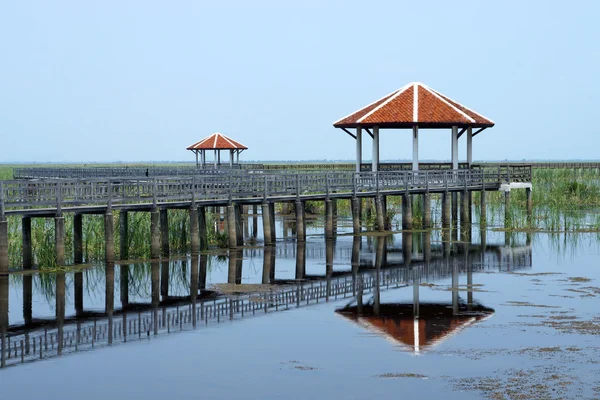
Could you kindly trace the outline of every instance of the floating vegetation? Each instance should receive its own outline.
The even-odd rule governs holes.
[[[380,378],[413,378],[424,379],[428,379],[428,376],[426,375],[414,373],[383,373],[385,374],[381,374],[375,375],[375,377]]]

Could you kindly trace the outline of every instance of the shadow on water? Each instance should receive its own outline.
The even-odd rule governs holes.
[[[0,324],[2,367],[151,338],[229,321],[314,305],[326,301],[340,300],[349,305],[337,311],[345,317],[417,351],[495,312],[474,302],[472,290],[467,290],[467,300],[459,299],[459,276],[467,275],[467,289],[473,288],[473,273],[508,271],[531,268],[531,247],[526,239],[521,244],[518,239],[489,241],[485,232],[468,237],[469,241],[453,241],[449,232],[429,232],[395,234],[381,237],[363,236],[339,236],[331,240],[313,236],[305,243],[286,238],[273,246],[251,247],[229,252],[228,256],[208,254],[194,255],[177,259],[129,264],[111,264],[73,273],[0,276]],[[449,303],[420,302],[419,295],[421,284],[452,278]],[[380,295],[387,290],[412,287],[412,303],[381,302]],[[251,228],[253,237],[257,229]]]

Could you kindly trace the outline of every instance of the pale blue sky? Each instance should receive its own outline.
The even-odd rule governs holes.
[[[0,5],[0,162],[31,161],[104,161],[193,160],[193,155],[184,148],[217,130],[245,144],[251,149],[240,156],[246,160],[353,159],[354,139],[331,126],[334,121],[411,81],[420,81],[494,120],[497,126],[474,138],[474,159],[600,159],[599,119],[600,59],[600,2],[594,1],[270,1],[47,1],[3,0]],[[450,159],[450,131],[422,130],[419,151],[422,159]],[[381,131],[381,159],[409,159],[412,153],[409,131]],[[370,155],[370,140],[364,140],[364,155]],[[464,138],[460,144],[460,159],[465,157]]]

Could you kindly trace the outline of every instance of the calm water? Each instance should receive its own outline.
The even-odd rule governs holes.
[[[468,236],[419,233],[353,237],[342,220],[335,241],[326,241],[315,224],[305,245],[297,246],[286,223],[280,220],[276,247],[249,246],[237,253],[173,257],[170,261],[96,267],[77,273],[0,277],[0,320],[4,369],[0,370],[2,398],[69,398],[81,395],[88,399],[125,398],[299,398],[396,398],[400,392],[405,398],[443,396],[447,398],[600,398],[600,315],[598,311],[600,291],[600,246],[596,235],[507,234],[490,230],[482,234],[475,229]]]

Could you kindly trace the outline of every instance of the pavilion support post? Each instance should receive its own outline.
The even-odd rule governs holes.
[[[458,170],[459,166],[458,165],[458,127],[453,125],[452,129],[451,144],[452,155],[451,159],[452,163],[452,169],[454,170]]]
[[[160,222],[161,244],[161,255],[168,256],[170,252],[169,241],[169,236],[168,213],[168,209],[164,208],[160,210]]]
[[[129,257],[129,238],[128,217],[129,213],[125,210],[121,210],[119,214],[119,222],[120,244],[120,260],[127,260]]]
[[[237,244],[236,213],[235,206],[230,204],[227,208],[227,221],[228,237],[229,249],[233,249],[237,248]]]
[[[65,264],[65,238],[64,217],[60,214],[55,215],[55,245],[56,263],[60,266]]]
[[[265,245],[269,245],[273,243],[271,228],[272,226],[270,221],[271,217],[269,203],[264,202],[261,206],[262,210],[263,231],[264,237],[264,241]]]
[[[243,246],[244,242],[244,225],[242,217],[243,211],[243,205],[241,204],[236,204],[235,207],[235,213],[236,233],[236,237],[237,245],[239,246]]]
[[[372,159],[372,172],[376,172],[378,171],[379,159],[379,127],[374,127],[373,130],[373,138]]]
[[[353,233],[358,235],[361,231],[360,210],[361,206],[360,208],[361,199],[357,198],[358,197],[353,197],[351,200],[351,208],[353,223]]]
[[[206,166],[206,152],[205,150],[201,150],[201,156],[202,166],[204,170]]]
[[[357,172],[361,172],[362,154],[362,128],[358,127],[356,129],[356,167],[355,171]]]
[[[32,248],[31,225],[31,217],[25,216],[21,220],[22,226],[22,262],[24,268],[31,268],[33,259],[32,255]]]
[[[418,171],[419,167],[418,142],[418,126],[414,126],[413,129],[413,151],[412,170],[414,171]]]
[[[467,160],[468,168],[471,169],[472,165],[472,141],[473,137],[472,132],[472,127],[468,127],[467,130]]]
[[[447,192],[442,193],[442,227],[448,229],[451,225],[451,196],[450,192],[445,191]]]
[[[104,222],[105,244],[105,259],[106,263],[114,263],[115,259],[114,229],[114,220],[112,210],[108,209],[104,215]]]
[[[305,212],[304,214],[304,202],[299,200],[298,199],[295,203],[296,224],[297,240],[299,242],[304,242],[306,239]]]
[[[160,232],[160,209],[156,207],[151,210],[151,258],[155,259],[156,258],[160,257],[160,239],[161,241]]]
[[[413,228],[412,204],[412,197],[409,193],[402,196],[402,230],[409,230]]]
[[[325,228],[325,233],[326,239],[330,239],[333,238],[334,234],[334,227],[333,229],[334,224],[333,219],[334,219],[333,214],[333,205],[331,199],[327,199],[326,201],[325,199],[325,215],[326,219]]]
[[[198,212],[197,208],[194,203],[188,210],[190,223],[190,236],[191,254],[197,254],[199,250],[199,229]],[[192,267],[195,267],[193,268],[197,269],[197,265]]]
[[[230,150],[230,161],[229,163],[230,167],[233,167],[234,159],[234,150]]]
[[[378,231],[383,232],[385,229],[385,218],[383,206],[383,202],[381,196],[377,196],[375,199],[376,207],[377,227]]]
[[[217,166],[217,161],[218,163],[217,154],[217,150],[214,150],[214,167],[216,170]]]
[[[487,224],[487,214],[486,197],[486,193],[485,188],[480,191],[480,225],[482,226],[486,226]]]
[[[431,228],[431,196],[429,192],[422,194],[422,203],[423,211],[422,209],[423,221],[423,228],[427,229]]]
[[[221,162],[221,152],[222,151],[218,150],[217,151],[218,160],[217,164],[220,168]]]
[[[197,208],[198,227],[199,235],[199,250],[208,250],[208,239],[206,219],[206,207],[202,206]]]
[[[239,156],[241,151],[239,150],[237,150],[236,155],[236,162],[239,166]]]
[[[196,167],[197,169],[199,165],[198,158],[198,151],[194,151],[196,160]]]

